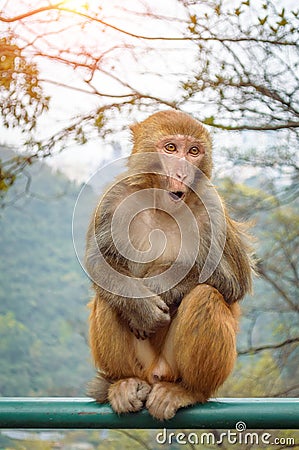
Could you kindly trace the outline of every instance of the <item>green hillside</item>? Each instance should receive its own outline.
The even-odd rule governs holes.
[[[78,262],[73,247],[71,225],[74,206],[79,190],[78,185],[70,183],[66,178],[59,174],[54,175],[46,165],[34,169],[30,191],[32,195],[21,196],[17,202],[6,207],[0,213],[0,246],[1,250],[0,269],[0,358],[1,362],[0,381],[0,395],[7,396],[14,395],[82,395],[87,381],[93,372],[87,343],[87,325],[88,311],[86,305],[90,295],[88,279]],[[21,182],[9,194],[11,201],[15,200],[24,187]],[[86,233],[82,228],[82,237]]]

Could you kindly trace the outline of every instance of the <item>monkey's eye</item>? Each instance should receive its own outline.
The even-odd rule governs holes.
[[[193,156],[197,156],[201,153],[199,147],[195,146],[194,146],[189,149],[189,153]]]
[[[169,153],[171,153],[175,151],[176,151],[176,145],[173,143],[169,143],[164,146],[165,150]]]

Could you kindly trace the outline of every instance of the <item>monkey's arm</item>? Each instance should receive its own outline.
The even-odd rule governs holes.
[[[87,235],[87,239],[85,263],[86,268],[93,282],[96,293],[110,305],[128,325],[128,326],[137,338],[144,339],[154,332],[160,327],[166,325],[170,320],[169,309],[165,302],[157,295],[151,292],[143,283],[142,279],[136,279],[130,272],[127,266],[126,261],[118,252],[115,247],[109,231],[109,221],[103,221],[95,227],[92,219]],[[124,290],[129,293],[135,293],[134,298],[132,297],[119,295],[120,291],[124,292]],[[123,281],[119,282],[118,277],[119,274],[123,276]]]
[[[226,241],[222,257],[219,264],[207,283],[215,287],[223,296],[226,302],[230,304],[243,298],[248,293],[252,292],[252,278],[254,271],[254,261],[252,255],[252,249],[250,243],[250,237],[246,231],[246,224],[236,222],[226,215]]]

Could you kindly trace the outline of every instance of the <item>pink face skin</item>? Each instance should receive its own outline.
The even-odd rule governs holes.
[[[176,134],[178,135],[170,135],[163,137],[163,139],[157,143],[157,151],[170,157],[166,164],[165,158],[162,159],[163,168],[168,178],[168,186],[169,196],[173,202],[178,202],[183,200],[189,188],[188,187],[192,182],[195,174],[191,172],[189,162],[198,168],[205,154],[205,147],[202,142],[191,136]]]

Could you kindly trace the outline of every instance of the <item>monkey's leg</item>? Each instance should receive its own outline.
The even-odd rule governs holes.
[[[90,345],[93,358],[96,366],[99,370],[98,374],[88,386],[88,394],[99,402],[102,403],[109,401],[115,412],[119,413],[123,412],[136,411],[142,408],[143,404],[151,388],[145,380],[145,375],[147,366],[152,364],[155,354],[148,341],[137,340],[126,324],[122,322],[116,312],[103,300],[97,297],[90,304],[91,311],[90,316]]]
[[[163,381],[156,383],[149,395],[146,405],[150,413],[155,417],[161,420],[173,417],[178,409],[195,403],[207,401],[223,383],[233,368],[236,356],[236,337],[239,309],[237,304],[228,306],[219,292],[213,287],[206,285],[198,285],[189,294],[185,296],[169,329],[162,352],[163,357],[178,375],[179,381],[175,382]]]

